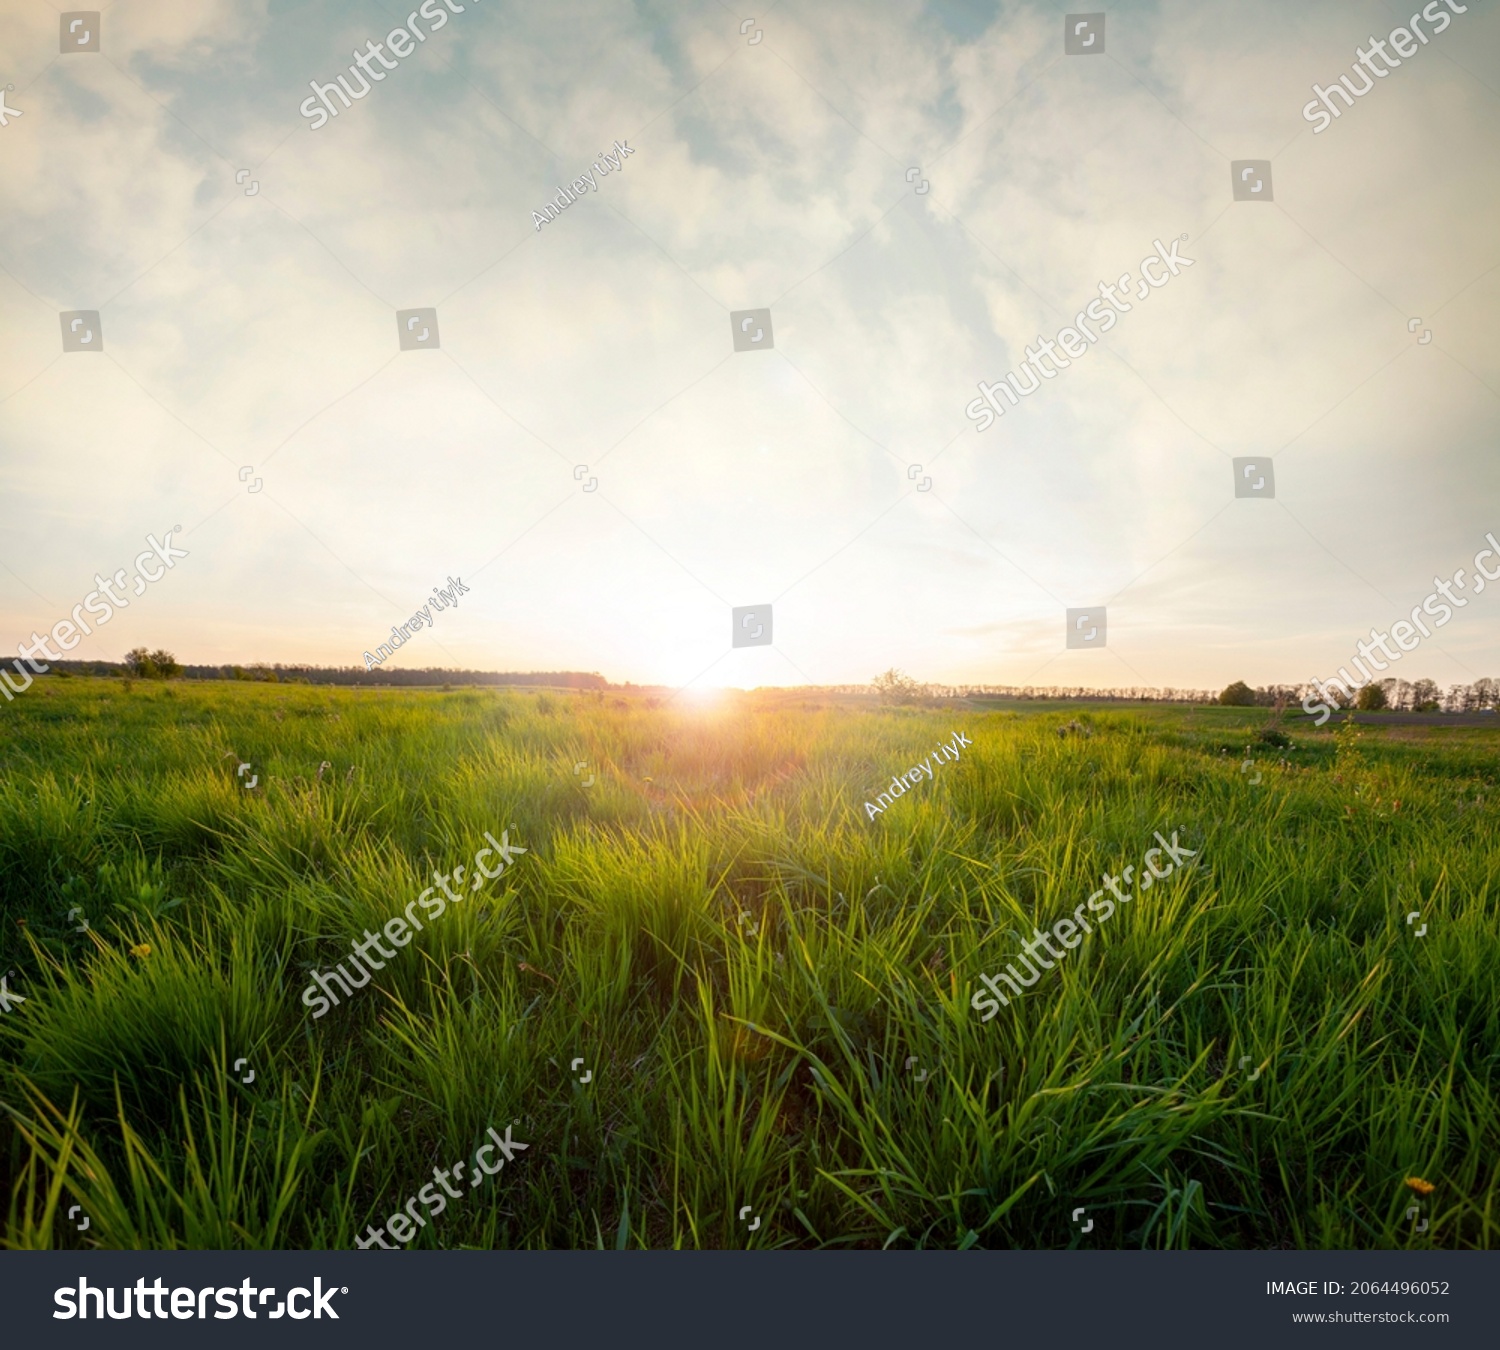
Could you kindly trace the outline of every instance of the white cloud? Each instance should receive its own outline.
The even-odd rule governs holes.
[[[0,621],[22,637],[146,532],[182,520],[195,554],[130,619],[129,641],[172,647],[188,660],[352,660],[450,572],[474,587],[462,606],[402,658],[507,669],[580,667],[635,681],[851,682],[896,663],[927,678],[1183,684],[1304,679],[1453,570],[1500,521],[1494,452],[1500,360],[1493,334],[1497,20],[1475,8],[1320,136],[1300,116],[1309,85],[1345,71],[1372,21],[1358,5],[1111,10],[1103,57],[1063,57],[1060,16],[1049,8],[838,4],[764,16],[753,47],[723,7],[528,7],[472,2],[356,105],[314,132],[296,106],[405,16],[376,7],[332,17],[312,6],[123,3],[107,12],[102,55],[58,58],[50,16],[1,19],[22,71],[24,116],[0,131],[0,168],[15,203],[1,250]],[[1148,252],[1183,233],[1193,264],[983,435],[962,408]],[[1459,617],[1419,674],[1468,679],[1500,654],[1478,607]],[[539,233],[530,215],[619,138],[637,153]],[[1062,651],[1063,606],[1110,603],[1108,654]],[[729,650],[727,606],[776,600],[776,648]],[[59,355],[58,309],[101,309],[105,355]],[[441,351],[397,353],[395,309],[438,305]],[[1273,457],[1277,501],[1234,501],[1229,456]],[[1273,158],[1274,202],[1232,203],[1229,159]],[[733,354],[728,311],[770,305],[775,350]]]

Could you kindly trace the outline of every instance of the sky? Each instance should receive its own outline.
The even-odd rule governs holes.
[[[112,661],[139,644],[194,662],[359,664],[426,603],[429,615],[388,665],[600,672],[611,680],[699,688],[864,682],[892,665],[936,683],[1213,687],[1330,677],[1372,627],[1386,630],[1500,533],[1500,15],[1476,0],[1394,67],[1336,120],[1304,116],[1313,84],[1331,85],[1413,11],[1388,2],[1117,4],[1075,32],[1103,50],[1065,51],[1066,5],[955,3],[569,3],[433,0],[365,96],[329,119],[302,111],[374,41],[384,44],[415,6],[278,0],[118,0],[97,12],[0,2],[0,185],[0,650],[50,629],[167,531],[183,557],[91,629],[67,655]],[[1500,674],[1500,585],[1463,608],[1390,673],[1447,683]],[[971,416],[979,382],[998,382],[1126,272],[1125,310],[1026,397],[991,422]],[[1273,497],[1236,497],[1237,459],[1273,465]],[[1069,610],[1106,615],[1101,645],[1068,648]],[[1186,261],[1135,291],[1156,244]],[[430,602],[453,578],[467,588],[448,609]]]

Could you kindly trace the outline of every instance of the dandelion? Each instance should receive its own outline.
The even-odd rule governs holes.
[[[1406,1177],[1404,1184],[1417,1194],[1424,1196],[1431,1194],[1436,1188],[1434,1183],[1429,1182],[1417,1176]]]
[[[151,954],[152,948],[150,944],[146,943],[141,943],[129,949],[132,956],[143,959]]]

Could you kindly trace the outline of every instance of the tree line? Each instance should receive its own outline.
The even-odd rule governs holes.
[[[1279,708],[1299,705],[1307,696],[1321,697],[1313,683],[1273,684],[1254,688],[1239,680],[1220,691],[1166,687],[1124,686],[1097,688],[1079,686],[948,685],[921,682],[893,667],[866,685],[832,686],[823,692],[874,694],[887,704],[910,704],[932,699],[982,697],[995,697],[1021,701],[1148,702]],[[1336,688],[1331,689],[1329,702],[1339,708],[1427,712],[1476,712],[1500,708],[1500,681],[1486,676],[1469,684],[1455,683],[1444,689],[1431,679],[1405,680],[1390,678],[1363,686],[1353,698],[1341,698]]]
[[[60,675],[122,676],[143,679],[229,680],[360,686],[541,686],[595,691],[669,692],[663,686],[615,685],[598,674],[569,671],[501,672],[437,668],[368,670],[362,666],[329,667],[300,664],[204,665],[179,663],[171,652],[138,647],[127,653],[123,662],[56,661],[51,668]],[[1237,680],[1221,691],[1160,687],[1132,686],[1105,687],[966,684],[950,685],[921,682],[893,667],[866,684],[813,687],[824,694],[875,694],[886,704],[908,704],[937,699],[986,697],[1028,701],[1151,702],[1277,708],[1299,704],[1308,696],[1323,697],[1312,684],[1273,684],[1255,688]],[[1431,679],[1406,680],[1391,678],[1365,685],[1349,699],[1332,686],[1326,699],[1333,707],[1379,710],[1464,713],[1500,709],[1500,681],[1486,676],[1469,684],[1455,683],[1444,689]]]
[[[123,662],[89,661],[52,661],[52,670],[61,675],[121,676],[136,679],[236,680],[254,682],[374,686],[542,686],[591,690],[613,688],[600,674],[565,671],[499,672],[437,668],[368,670],[363,666],[331,667],[297,664],[208,665],[179,663],[173,654],[162,649],[151,653],[142,646],[127,653]]]
[[[1233,706],[1274,706],[1278,704],[1299,703],[1307,696],[1325,700],[1331,707],[1373,711],[1388,709],[1394,711],[1463,713],[1480,712],[1500,707],[1500,681],[1490,677],[1482,677],[1469,684],[1455,683],[1444,689],[1431,679],[1424,678],[1413,681],[1389,678],[1364,685],[1352,696],[1345,697],[1336,686],[1330,686],[1325,697],[1311,684],[1269,686],[1253,690],[1239,680],[1231,684],[1218,697],[1220,703]]]

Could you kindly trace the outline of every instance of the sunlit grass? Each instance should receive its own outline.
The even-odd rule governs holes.
[[[1255,743],[1261,712],[1214,708],[1015,714],[965,706],[885,709],[817,695],[719,693],[669,700],[559,692],[401,691],[47,679],[0,711],[0,971],[25,1001],[0,1017],[0,1176],[8,1177],[4,1238],[10,1246],[348,1246],[496,1124],[532,1146],[498,1178],[417,1231],[420,1246],[1493,1247],[1500,1238],[1500,984],[1497,967],[1496,735],[1488,730],[1334,736],[1293,723],[1294,751]],[[1194,867],[1120,913],[988,1024],[968,1005],[978,973],[1000,970],[1032,927],[1066,914],[1160,831],[1199,851]],[[426,928],[347,1003],[315,1021],[298,999],[304,985],[504,827],[529,850],[503,878]],[[871,822],[862,802],[957,729],[974,744]],[[1069,1216],[1082,1205],[1095,1225],[1085,1238]]]

